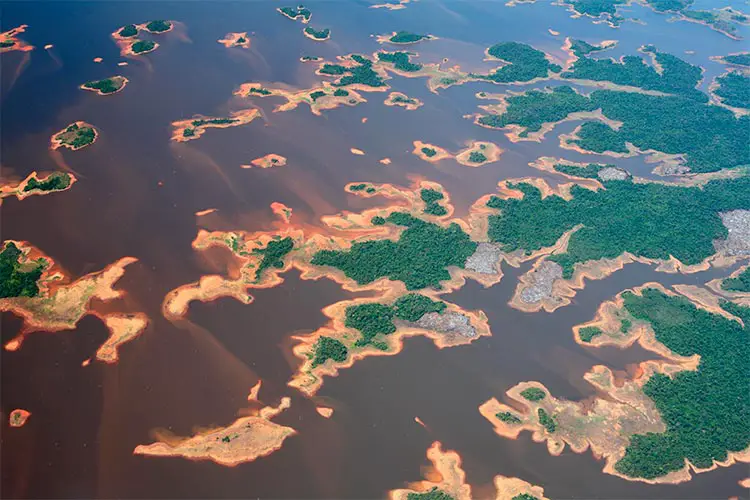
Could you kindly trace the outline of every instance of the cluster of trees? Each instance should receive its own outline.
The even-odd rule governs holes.
[[[172,23],[168,21],[164,20],[155,20],[150,22],[146,25],[146,29],[151,32],[158,33],[167,31],[172,28]]]
[[[239,119],[223,118],[218,118],[214,119],[204,119],[196,120],[192,121],[192,127],[198,127],[211,124],[215,125],[228,124],[239,122]]]
[[[441,288],[440,282],[450,279],[450,274],[446,268],[452,266],[463,267],[467,258],[473,254],[477,246],[461,228],[458,224],[453,223],[446,228],[418,219],[407,213],[393,212],[386,218],[386,222],[406,227],[398,241],[384,240],[372,240],[354,243],[348,251],[323,250],[315,254],[311,262],[315,265],[336,267],[341,270],[350,278],[361,284],[370,283],[384,276],[395,281],[403,281],[408,290],[418,290],[426,287]]]
[[[61,140],[63,144],[67,144],[75,148],[79,148],[91,144],[95,140],[96,134],[93,128],[84,126],[83,128],[74,123],[67,127],[65,131],[57,136],[56,139]]]
[[[313,369],[314,368],[324,363],[329,359],[333,360],[337,363],[341,363],[345,361],[348,355],[348,349],[343,343],[336,339],[325,336],[321,336],[316,343],[312,365]]]
[[[393,97],[392,102],[395,103],[415,104],[416,100],[412,98],[406,97],[404,97],[400,95],[397,95]]]
[[[256,279],[260,278],[264,270],[270,267],[282,268],[284,264],[283,259],[294,247],[294,240],[290,237],[286,237],[282,239],[274,239],[270,241],[265,248],[254,250],[254,253],[262,254],[263,258],[257,269],[256,275]]]
[[[44,269],[43,263],[39,262],[35,263],[29,270],[25,271],[21,270],[21,265],[19,261],[21,255],[21,251],[14,243],[8,242],[0,254],[0,299],[4,298],[19,297],[35,297],[39,292],[37,282],[40,278]]]
[[[447,209],[442,205],[439,202],[444,199],[444,195],[441,192],[434,189],[422,189],[420,192],[420,197],[425,204],[424,213],[436,216],[443,216],[448,213]]]
[[[131,49],[134,54],[138,54],[151,51],[155,48],[155,42],[148,40],[140,40],[135,42],[131,45]]]
[[[124,80],[120,79],[108,78],[101,80],[88,82],[84,84],[84,88],[90,89],[97,90],[104,94],[108,94],[113,93],[119,90],[123,87]]]
[[[438,301],[434,301],[428,297],[418,294],[408,294],[397,299],[394,303],[389,305],[378,303],[368,303],[347,307],[345,314],[345,325],[361,332],[361,338],[354,344],[359,347],[374,344],[373,340],[378,334],[388,335],[397,331],[393,319],[399,319],[404,321],[415,322],[427,313],[434,312],[442,313],[446,307],[445,303]]]
[[[193,137],[195,134],[195,129],[193,128],[185,128],[183,131],[183,137]]]
[[[320,40],[325,39],[330,35],[330,28],[325,28],[321,30],[317,30],[311,27],[305,27],[304,32],[316,39]]]
[[[306,23],[311,17],[311,11],[304,6],[300,5],[295,8],[289,7],[283,7],[278,10],[285,15],[295,21],[297,17],[301,17]]]
[[[429,37],[426,35],[422,35],[413,33],[406,31],[399,31],[388,40],[392,43],[413,43]]]
[[[642,150],[654,150],[670,154],[683,154],[692,172],[708,172],[750,164],[750,148],[746,147],[750,129],[750,116],[735,117],[731,110],[679,96],[657,96],[638,93],[598,90],[585,97],[566,85],[545,91],[532,90],[520,95],[507,98],[508,108],[503,114],[493,114],[480,117],[479,124],[501,128],[511,125],[517,125],[525,128],[520,137],[539,130],[544,123],[561,121],[572,113],[600,109],[606,117],[623,123],[617,131],[599,126],[584,126],[577,144],[585,150],[613,151],[622,150],[623,143],[628,142]]]
[[[530,494],[526,493],[522,493],[517,495],[511,498],[513,499],[510,500],[539,500],[538,498]]]
[[[507,110],[502,114],[491,114],[481,116],[478,121],[482,125],[495,128],[503,128],[513,124],[524,128],[519,137],[527,137],[529,132],[539,131],[545,123],[554,123],[562,120],[572,113],[584,111],[594,111],[597,106],[587,97],[580,94],[568,86],[560,86],[552,89],[540,90],[531,90],[523,94],[507,97]]]
[[[735,65],[742,66],[750,67],[750,53],[746,52],[744,53],[736,54],[724,56],[722,59],[724,62]]]
[[[556,431],[557,425],[553,417],[548,414],[544,409],[540,408],[537,411],[539,423],[545,428],[548,433],[553,433]]]
[[[604,50],[603,46],[595,45],[591,44],[583,40],[575,39],[571,39],[571,46],[570,48],[573,53],[579,57],[583,57],[593,52]]]
[[[605,123],[588,121],[582,124],[577,133],[578,138],[569,142],[569,144],[575,144],[589,151],[600,153],[608,152],[621,153],[627,153],[628,149],[625,141],[620,134]]]
[[[500,210],[499,214],[489,216],[488,235],[491,241],[501,243],[506,251],[522,249],[529,253],[544,247],[552,246],[564,233],[579,224],[584,226],[572,235],[566,251],[551,255],[549,259],[560,264],[565,278],[572,277],[574,263],[617,257],[625,252],[652,259],[667,259],[672,255],[685,264],[696,264],[715,253],[713,240],[726,238],[728,233],[719,216],[720,212],[741,209],[750,209],[750,176],[735,179],[710,181],[703,188],[622,181],[604,181],[604,190],[592,191],[576,185],[571,188],[572,199],[568,201],[555,195],[541,199],[541,193],[536,187],[524,183],[512,186],[523,193],[522,199],[503,199],[492,197],[486,206]]]
[[[478,78],[498,83],[508,83],[527,82],[537,78],[546,78],[550,72],[559,73],[562,68],[558,65],[548,61],[544,52],[538,50],[526,44],[515,42],[506,42],[493,45],[488,50],[488,55],[510,63],[485,75],[471,74],[471,78]]]
[[[318,90],[319,91],[315,91],[310,94],[310,97],[314,103],[317,99],[326,95],[325,92]]]
[[[473,163],[482,163],[487,161],[487,157],[481,152],[477,151],[472,151],[469,156],[468,160]]]
[[[612,21],[616,21],[615,17],[617,8],[628,2],[625,0],[570,0],[562,2],[571,6],[577,13],[594,17],[599,17],[603,14],[607,14],[609,19]]]
[[[496,414],[497,418],[502,421],[509,424],[518,424],[522,421],[516,416],[510,412],[505,412],[500,412]]]
[[[546,397],[546,392],[543,390],[536,387],[530,387],[520,392],[521,396],[530,401],[536,402],[541,400]]]
[[[270,95],[273,93],[269,90],[264,88],[263,88],[254,87],[250,88],[248,92],[261,95],[265,96]]]
[[[36,178],[32,177],[28,182],[24,188],[24,192],[35,190],[46,191],[53,191],[66,189],[70,184],[70,178],[69,174],[62,172],[54,172],[47,177],[44,181],[40,182]]]
[[[385,63],[393,64],[396,70],[407,72],[415,72],[421,70],[423,66],[420,64],[412,63],[410,59],[413,53],[401,51],[397,52],[389,52],[379,51],[377,55],[378,60]]]
[[[723,281],[722,286],[724,290],[735,292],[750,292],[750,266],[741,273],[735,278],[729,278]]]
[[[136,36],[138,34],[138,30],[136,26],[134,24],[130,24],[125,26],[118,32],[119,37],[128,38]]]
[[[16,42],[12,39],[11,38],[7,39],[0,41],[0,48],[6,48],[14,46]]]
[[[337,76],[341,76],[332,85],[342,87],[355,84],[359,84],[372,87],[381,87],[386,85],[382,78],[372,69],[373,62],[369,59],[361,55],[354,54],[349,57],[358,65],[350,67],[346,67],[338,64],[332,64],[326,63],[319,69],[319,73],[326,75]]]
[[[732,107],[743,108],[750,108],[750,78],[739,71],[733,71],[721,76],[716,79],[718,86],[714,93],[721,98],[722,103]]]
[[[448,494],[434,486],[428,491],[421,493],[407,493],[407,500],[455,500],[454,497]]]
[[[700,355],[700,363],[696,371],[688,370],[670,375],[654,374],[643,387],[644,393],[653,400],[666,425],[666,432],[633,435],[624,456],[615,466],[616,470],[629,476],[650,479],[663,476],[684,467],[686,458],[698,468],[708,468],[716,461],[725,461],[729,452],[737,452],[747,448],[750,443],[750,393],[747,389],[750,385],[750,308],[726,302],[721,305],[728,312],[742,319],[745,327],[738,322],[696,307],[684,297],[668,296],[655,289],[645,289],[640,297],[631,293],[624,294],[624,307],[634,318],[651,323],[657,341],[681,356]]]
[[[428,157],[432,157],[436,155],[438,153],[437,152],[434,148],[424,147],[420,149],[422,150],[421,151],[424,155]]]
[[[590,343],[592,339],[604,333],[600,328],[596,327],[588,327],[584,327],[580,329],[578,333],[579,337],[582,342]]]
[[[336,89],[333,95],[337,97],[344,97],[349,95],[349,93],[347,90],[341,89]]]
[[[598,173],[601,169],[615,166],[611,164],[604,165],[592,163],[582,167],[576,165],[564,164],[554,164],[553,169],[561,173],[575,177],[586,178],[598,178]]]
[[[619,85],[636,87],[648,90],[654,90],[677,95],[703,102],[708,101],[708,96],[696,88],[702,78],[702,71],[700,67],[692,65],[670,54],[659,52],[652,46],[646,46],[641,50],[652,54],[662,71],[658,72],[655,67],[648,65],[642,57],[636,56],[625,56],[620,62],[608,58],[600,59],[581,57],[576,61],[570,70],[562,74],[563,78],[612,82]]]

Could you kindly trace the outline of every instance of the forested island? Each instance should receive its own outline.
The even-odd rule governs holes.
[[[75,151],[94,143],[98,135],[96,129],[92,126],[83,121],[79,121],[71,124],[59,132],[53,135],[51,139],[51,149],[57,149],[60,147],[65,147]]]
[[[238,47],[247,49],[250,48],[250,40],[247,32],[230,32],[225,35],[223,39],[216,40],[227,48]]]
[[[437,38],[432,35],[417,34],[409,31],[397,31],[399,32],[394,32],[388,35],[379,35],[377,39],[379,43],[406,44],[411,44],[426,40],[433,40]]]
[[[261,114],[258,109],[253,108],[234,112],[228,117],[216,118],[199,116],[186,120],[180,120],[172,123],[173,131],[171,140],[180,142],[184,142],[199,138],[209,128],[225,128],[244,125],[251,122]]]
[[[66,172],[53,172],[45,176],[39,176],[36,172],[32,172],[28,177],[19,183],[10,182],[6,184],[0,185],[0,199],[10,196],[15,196],[20,200],[33,195],[44,195],[69,189],[72,185],[77,180],[74,175]]]
[[[95,92],[99,95],[109,95],[121,91],[125,87],[128,82],[127,78],[118,75],[104,79],[85,83],[80,86],[81,89]]]
[[[306,37],[312,39],[316,41],[324,41],[330,39],[331,34],[331,30],[328,28],[318,30],[309,26],[304,28],[303,32]]]
[[[292,20],[300,19],[304,23],[309,23],[311,16],[311,11],[304,6],[300,5],[296,7],[285,7],[277,8],[276,10],[288,18]]]

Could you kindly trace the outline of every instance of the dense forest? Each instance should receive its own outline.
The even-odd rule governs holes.
[[[718,86],[714,92],[720,99],[722,103],[732,107],[741,108],[750,108],[750,77],[735,71],[719,76],[716,80]]]
[[[505,83],[528,82],[537,78],[546,78],[550,73],[558,73],[562,70],[560,66],[549,62],[544,52],[538,50],[526,44],[515,42],[503,42],[491,46],[487,51],[489,55],[508,63],[486,75],[470,74],[471,77],[491,81],[495,83]]]
[[[93,81],[83,84],[83,87],[88,89],[97,90],[104,94],[110,94],[116,92],[122,88],[124,80],[115,80],[111,78],[101,80],[97,81]]]
[[[416,34],[411,32],[405,31],[399,31],[389,38],[390,43],[412,43],[417,42],[423,39],[429,38],[429,36],[425,35]]]
[[[401,52],[387,52],[381,51],[377,53],[377,57],[380,62],[393,64],[396,70],[407,72],[415,72],[421,70],[423,66],[421,64],[413,63],[410,60],[412,53],[400,51]]]
[[[261,254],[263,258],[257,269],[256,275],[256,279],[260,278],[265,269],[270,267],[281,268],[284,266],[283,258],[294,248],[294,240],[290,237],[286,237],[282,239],[274,239],[268,242],[267,247],[260,249],[255,249],[253,253]]]
[[[314,351],[314,355],[312,363],[312,367],[314,368],[324,363],[329,359],[331,359],[337,363],[343,363],[348,356],[348,349],[343,343],[336,339],[329,337],[321,336],[316,343]]]
[[[305,33],[318,40],[322,40],[328,38],[330,34],[330,29],[326,28],[319,30],[317,30],[311,27],[306,27],[304,30]]]
[[[539,189],[528,184],[514,185],[525,194],[522,199],[501,199],[493,196],[486,205],[501,212],[490,216],[488,234],[491,241],[501,243],[506,251],[521,249],[530,252],[553,245],[564,233],[580,224],[584,226],[571,236],[566,252],[553,254],[548,258],[562,265],[564,278],[571,278],[575,263],[616,257],[625,252],[652,259],[667,259],[672,255],[685,264],[696,264],[715,253],[713,240],[726,238],[728,234],[718,212],[740,209],[750,209],[750,177],[742,177],[737,179],[708,182],[704,188],[686,187],[647,183],[641,184],[630,181],[604,181],[605,190],[592,191],[579,186],[572,186],[571,193],[573,197],[569,202],[554,194],[542,199]]]
[[[444,195],[439,191],[432,189],[422,189],[420,192],[420,197],[425,204],[424,213],[436,216],[443,216],[448,213],[447,209],[442,205],[439,202],[444,199]]]
[[[156,45],[154,41],[148,40],[140,40],[135,42],[131,45],[131,49],[134,54],[139,54],[143,53],[148,52],[154,49]]]
[[[47,177],[44,181],[39,181],[33,177],[28,181],[23,191],[26,192],[34,190],[47,191],[53,191],[66,189],[70,184],[71,179],[69,174],[62,172],[54,172]]]
[[[164,32],[169,30],[172,26],[171,22],[164,20],[155,20],[150,22],[146,25],[146,29],[151,32],[158,33]]]
[[[407,500],[456,500],[452,496],[444,492],[436,487],[432,487],[432,489],[426,492],[420,493],[408,493]]]
[[[735,292],[750,292],[750,267],[748,267],[736,277],[727,279],[723,281],[722,286],[724,290]]]
[[[21,251],[14,243],[10,242],[5,245],[3,250],[0,254],[0,299],[4,298],[19,297],[35,297],[39,292],[37,282],[41,276],[45,266],[39,262],[32,265],[25,265],[26,271],[22,270],[19,260],[21,255]]]
[[[666,432],[633,435],[623,458],[615,466],[616,470],[631,477],[655,478],[683,468],[685,459],[700,468],[710,467],[714,461],[726,461],[728,452],[740,451],[750,446],[750,393],[747,389],[750,384],[750,344],[749,340],[750,309],[727,302],[722,304],[722,308],[744,320],[744,327],[738,322],[699,308],[683,297],[668,296],[655,289],[645,289],[640,297],[632,293],[623,294],[624,307],[635,319],[650,323],[658,341],[680,356],[700,355],[700,363],[696,371],[686,370],[670,376],[654,374],[643,387],[644,393],[653,400],[667,427]]]
[[[446,268],[452,266],[463,267],[467,258],[473,254],[477,246],[457,224],[453,223],[446,228],[422,220],[402,212],[393,212],[385,219],[389,223],[406,227],[396,242],[389,240],[373,240],[354,243],[350,250],[322,250],[315,254],[311,262],[314,265],[335,267],[341,270],[350,278],[361,284],[367,284],[383,277],[396,281],[403,281],[408,290],[418,290],[426,287],[441,288],[440,282],[450,279],[450,274]]]

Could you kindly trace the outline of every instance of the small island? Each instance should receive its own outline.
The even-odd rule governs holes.
[[[82,121],[78,121],[71,124],[51,137],[51,149],[55,150],[61,147],[65,147],[74,151],[81,149],[92,144],[96,141],[98,134],[96,130],[93,126]]]
[[[284,397],[276,408],[268,406],[256,411],[250,416],[241,417],[228,426],[211,429],[187,438],[176,438],[170,435],[157,435],[157,442],[147,445],[138,445],[132,454],[162,457],[180,457],[198,461],[210,460],[220,465],[231,467],[269,455],[281,448],[286,439],[297,433],[293,428],[274,423],[271,419],[290,407],[290,398]]]
[[[253,108],[249,109],[233,112],[230,117],[224,118],[197,116],[187,120],[181,120],[172,122],[173,131],[171,140],[179,142],[184,142],[196,139],[203,135],[208,128],[225,128],[239,126],[247,124],[260,116],[260,110]]]
[[[331,31],[328,27],[320,30],[316,30],[315,28],[308,26],[303,29],[303,33],[306,37],[316,41],[325,41],[331,38]]]
[[[66,172],[54,172],[44,176],[39,176],[36,172],[32,172],[28,177],[19,183],[11,183],[0,185],[0,199],[11,196],[15,196],[19,201],[29,196],[36,195],[44,195],[64,191],[70,188],[77,179],[74,175]]]
[[[9,422],[10,427],[18,428],[23,426],[31,415],[31,412],[23,409],[15,409],[10,413]]]
[[[454,158],[459,164],[471,167],[479,167],[497,161],[502,154],[503,150],[493,143],[480,141],[470,141],[468,146],[455,154],[451,153],[445,149],[419,141],[414,141],[414,150],[411,152],[423,160],[434,163],[449,158]]]
[[[250,40],[248,36],[247,32],[230,32],[225,35],[223,39],[216,40],[221,44],[228,48],[234,47],[238,47],[248,49],[250,48]]]
[[[416,155],[421,159],[433,163],[435,163],[444,159],[451,158],[454,156],[446,150],[437,146],[421,141],[413,141],[414,150],[411,152]]]
[[[0,33],[0,53],[3,53],[13,51],[18,51],[27,52],[33,50],[33,46],[19,39],[18,35],[24,32],[29,25],[21,25],[6,32]]]
[[[322,58],[318,56],[314,56],[304,55],[305,56],[301,56],[299,60],[304,63],[309,62],[318,62],[322,61]]]
[[[380,44],[386,43],[406,45],[407,44],[413,44],[422,41],[438,39],[436,36],[430,35],[423,35],[405,31],[401,31],[397,32],[394,32],[388,35],[378,35],[377,40]]]
[[[309,22],[311,18],[311,11],[303,5],[299,5],[296,7],[285,7],[277,8],[276,10],[286,17],[292,20],[300,20],[305,24]]]
[[[242,165],[242,168],[263,168],[263,169],[286,166],[287,159],[280,155],[271,153],[266,155],[253,160],[252,160],[250,165]]]
[[[387,106],[400,106],[406,108],[406,110],[415,110],[422,106],[423,102],[416,98],[410,98],[405,94],[398,92],[391,92],[383,103]]]
[[[103,80],[91,81],[83,84],[78,88],[95,92],[99,95],[108,95],[116,93],[124,89],[129,80],[122,76],[114,76]]]
[[[302,103],[309,105],[312,113],[316,115],[321,115],[323,110],[334,109],[342,105],[354,106],[367,100],[350,86],[346,89],[338,88],[326,83],[321,87],[300,90],[270,89],[259,83],[246,83],[241,85],[239,89],[235,91],[234,95],[243,97],[256,96],[260,97],[275,96],[280,96],[286,99],[285,103],[277,106],[273,112],[283,112],[292,110]]]
[[[155,20],[147,23],[138,27],[141,28],[153,34],[158,34],[165,33],[172,30],[174,28],[174,24],[170,21],[164,20]]]
[[[710,59],[721,63],[742,68],[750,68],[750,52],[741,52],[722,56],[712,56]]]
[[[126,46],[124,55],[142,55],[147,53],[152,52],[158,48],[159,44],[153,41],[149,40],[138,40]]]
[[[138,35],[139,31],[137,26],[133,24],[123,26],[112,35],[122,39],[127,38],[132,38]]]

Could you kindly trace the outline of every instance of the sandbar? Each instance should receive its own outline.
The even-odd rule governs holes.
[[[27,52],[33,50],[35,47],[16,37],[25,31],[28,26],[24,24],[0,34],[0,53],[3,53],[13,51],[18,51]],[[3,46],[12,43],[12,45]]]
[[[272,153],[266,155],[252,160],[250,165],[242,165],[242,168],[261,168],[265,169],[269,168],[285,166],[287,162],[286,158],[280,155]]]
[[[334,408],[326,407],[325,407],[320,406],[316,407],[316,412],[325,418],[331,418],[334,412]]]
[[[249,49],[251,44],[250,40],[248,36],[247,32],[229,32],[223,38],[216,41],[228,48],[233,47],[239,47]]]
[[[408,488],[389,491],[389,499],[394,500],[407,500],[411,494],[427,493],[435,489],[443,492],[456,500],[472,500],[471,487],[466,481],[466,475],[461,466],[463,462],[457,452],[451,450],[442,451],[442,443],[435,441],[427,451],[427,457],[432,465],[424,473],[426,480],[409,484]]]
[[[9,425],[12,427],[22,427],[26,422],[31,415],[31,412],[23,409],[15,409],[10,413],[9,420]]]
[[[290,407],[290,398],[284,397],[278,407],[264,407],[254,415],[239,418],[229,425],[212,429],[187,438],[177,438],[157,433],[157,442],[147,445],[138,445],[132,453],[136,455],[179,457],[197,461],[210,460],[220,465],[231,467],[266,456],[281,448],[285,439],[297,433],[293,428],[280,425],[270,421],[273,417]]]

